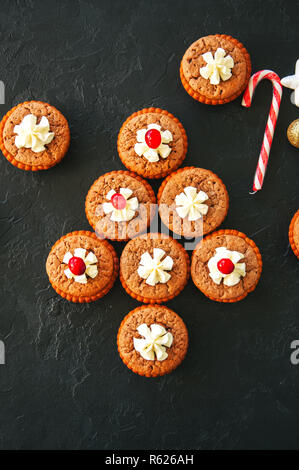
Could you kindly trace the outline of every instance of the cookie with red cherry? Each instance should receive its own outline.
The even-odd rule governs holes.
[[[185,130],[183,126],[177,118],[167,111],[159,108],[147,108],[134,113],[124,122],[119,132],[117,144],[119,156],[126,168],[146,178],[162,178],[178,168],[183,162],[186,156],[187,150],[187,138]]]
[[[149,183],[135,173],[127,171],[112,171],[101,176],[93,183],[87,194],[85,206],[86,215],[89,222],[100,238],[107,238],[113,240],[124,241],[132,238],[145,231],[150,224],[156,209],[156,198],[154,192]]]
[[[222,302],[235,302],[243,299],[256,288],[262,272],[262,260],[260,252],[255,243],[244,234],[236,230],[220,230],[202,239],[194,250],[192,255],[191,272],[192,279],[197,288],[212,300]]]
[[[52,248],[47,259],[46,265],[46,269],[51,285],[58,294],[69,301],[82,303],[94,301],[102,297],[108,293],[112,287],[118,274],[118,269],[119,265],[118,258],[112,245],[105,240],[100,240],[95,233],[87,231],[76,231],[68,234],[59,239]]]

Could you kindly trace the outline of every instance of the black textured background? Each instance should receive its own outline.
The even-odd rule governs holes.
[[[0,337],[6,344],[6,365],[0,367],[0,447],[24,449],[66,448],[87,449],[181,449],[298,448],[299,414],[298,388],[299,368],[290,364],[290,342],[299,337],[298,314],[298,263],[289,246],[287,232],[291,217],[298,208],[299,151],[290,146],[286,138],[286,128],[298,115],[298,109],[289,102],[290,90],[285,90],[264,187],[258,195],[249,195],[271,99],[271,84],[265,81],[257,88],[252,108],[243,109],[240,99],[220,107],[199,104],[188,96],[179,82],[179,62],[186,48],[199,37],[215,33],[231,34],[244,43],[251,55],[254,71],[270,67],[282,77],[293,73],[298,53],[298,1],[267,0],[135,1],[128,0],[100,1],[0,1],[0,79],[6,84],[6,104],[1,106],[1,116],[14,105],[25,100],[39,99],[57,106],[69,120],[72,138],[70,150],[64,161],[53,169],[35,174],[16,169],[0,156],[1,242],[1,292]],[[232,305],[219,304],[206,299],[190,282],[182,294],[167,304],[184,318],[190,333],[190,349],[184,363],[172,375],[152,380],[133,375],[120,361],[116,347],[116,334],[122,318],[139,304],[124,293],[119,281],[105,298],[89,305],[71,304],[60,298],[49,285],[45,270],[45,260],[52,244],[62,235],[77,229],[90,229],[84,214],[84,198],[92,182],[103,173],[124,168],[117,155],[116,138],[121,124],[132,112],[152,105],[167,109],[180,119],[187,130],[189,149],[185,165],[195,165],[214,170],[226,183],[230,196],[230,210],[223,227],[239,229],[254,239],[263,254],[264,271],[256,291],[243,301]]]

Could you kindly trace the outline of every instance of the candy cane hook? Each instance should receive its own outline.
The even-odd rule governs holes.
[[[252,75],[243,96],[242,105],[246,107],[250,107],[252,102],[252,98],[256,87],[262,79],[268,79],[272,82],[273,88],[273,96],[262,145],[254,178],[253,189],[253,193],[254,193],[262,188],[264,178],[268,162],[274,132],[278,116],[282,93],[282,85],[279,76],[274,72],[270,70],[263,70]]]

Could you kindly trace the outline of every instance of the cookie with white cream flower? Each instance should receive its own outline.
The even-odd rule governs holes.
[[[0,147],[3,154],[13,165],[21,169],[36,171],[50,168],[60,162],[65,155],[68,149],[70,141],[70,133],[68,124],[65,118],[54,106],[38,101],[28,101],[20,104],[10,110],[3,118],[0,125]]]
[[[179,294],[185,286],[189,277],[189,257],[182,245],[172,238],[166,235],[158,233],[148,233],[135,238],[129,241],[122,252],[120,264],[120,280],[127,293],[138,300],[147,303],[160,303],[165,302],[173,298]]]
[[[241,232],[234,230],[221,230],[203,238],[198,244],[192,254],[191,273],[192,279],[195,285],[209,298],[215,301],[224,302],[235,302],[244,299],[248,293],[253,291],[256,287],[262,272],[262,259],[259,250],[254,242]]]
[[[249,54],[242,43],[228,35],[220,34],[216,34],[203,37],[195,41],[187,50],[182,58],[180,70],[180,75],[183,86],[189,95],[196,100],[206,104],[217,105],[227,103],[237,98],[244,90],[249,80],[251,73],[251,62]]]
[[[159,108],[147,108],[133,114],[125,121],[120,130],[118,138],[118,149],[119,155],[123,163],[128,169],[137,173],[147,178],[160,178],[165,176],[179,167],[185,158],[187,150],[187,138],[185,130],[179,120],[166,111]]]
[[[229,205],[229,200],[227,191],[225,185],[219,177],[209,170],[193,167],[186,167],[176,171],[170,175],[163,181],[158,193],[159,214],[164,224],[172,231],[180,236],[189,237],[199,237],[208,233],[216,229],[223,221],[226,216]]]
[[[150,185],[140,177],[134,173],[127,171],[113,171],[103,175],[95,181],[89,190],[86,199],[85,207],[87,218],[99,237],[115,240],[127,240],[145,231],[149,225],[154,215],[156,208],[156,199],[153,191]]]
[[[188,348],[188,332],[186,326],[180,316],[167,307],[155,304],[156,305],[145,305],[137,308],[129,313],[123,320],[119,328],[117,339],[118,350],[121,358],[127,367],[137,374],[148,377],[152,377],[161,376],[169,373],[175,369],[184,359]]]
[[[112,287],[118,274],[118,259],[113,247],[105,240],[100,240],[95,233],[86,231],[79,231],[69,233],[61,238],[55,243],[50,252],[46,264],[46,268],[49,279],[52,286],[57,293],[68,300],[74,302],[89,302],[97,300],[107,294]]]

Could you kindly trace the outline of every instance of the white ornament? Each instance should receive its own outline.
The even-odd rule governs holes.
[[[222,48],[217,48],[214,57],[210,51],[201,55],[207,64],[205,67],[200,67],[200,73],[203,78],[209,79],[211,84],[216,85],[220,84],[220,79],[226,81],[231,78],[232,75],[231,71],[234,66],[234,62],[233,58],[229,55],[226,56],[226,51]]]
[[[240,280],[240,278],[246,275],[245,263],[239,263],[240,260],[244,258],[243,254],[236,251],[230,251],[224,247],[216,248],[216,254],[210,259],[208,263],[208,267],[210,272],[209,274],[212,279],[215,283],[219,285],[223,279],[223,284],[229,287],[236,285]],[[220,272],[217,265],[219,261],[224,258],[225,259],[227,258],[231,260],[234,265],[234,270],[229,274],[224,274]]]
[[[126,205],[124,209],[116,209],[111,202],[107,202],[103,203],[103,209],[106,214],[111,214],[110,219],[115,222],[130,221],[135,215],[135,213],[138,208],[138,201],[137,197],[130,198],[133,193],[132,189],[124,188],[120,188],[119,193],[124,197],[126,201]],[[106,199],[110,201],[113,195],[116,194],[116,190],[111,189],[106,196]]]
[[[169,130],[161,131],[161,126],[157,124],[149,124],[146,129],[141,129],[137,131],[137,142],[134,147],[134,149],[138,156],[144,156],[147,160],[151,162],[155,162],[159,161],[159,156],[164,159],[168,157],[171,151],[171,147],[167,144],[173,140],[172,134]],[[155,149],[150,148],[147,144],[145,140],[145,136],[148,130],[155,129],[159,131],[161,136],[161,144]]]
[[[202,203],[208,199],[208,195],[203,191],[197,192],[197,188],[190,186],[184,188],[184,192],[183,192],[176,196],[175,200],[176,206],[176,211],[181,218],[189,217],[188,218],[189,221],[195,221],[199,219],[208,212],[209,206]]]
[[[299,107],[299,58],[296,62],[295,69],[295,74],[290,76],[287,76],[281,79],[281,84],[286,87],[294,90],[291,95],[291,101],[295,106]]]
[[[96,277],[98,273],[97,264],[98,260],[96,256],[93,252],[89,252],[86,257],[86,249],[80,248],[76,248],[74,251],[74,256],[71,252],[67,252],[64,256],[63,263],[68,264],[70,260],[73,256],[80,258],[84,261],[86,268],[85,272],[81,275],[74,275],[69,268],[65,269],[64,272],[68,280],[73,278],[75,282],[82,284],[87,284],[87,275],[92,278]]]
[[[170,271],[173,266],[173,259],[169,256],[167,256],[163,259],[165,252],[163,249],[158,248],[154,248],[153,253],[153,257],[147,252],[143,253],[141,257],[138,269],[138,273],[141,278],[146,279],[146,284],[153,286],[159,283],[166,283],[172,276],[166,271]]]
[[[37,122],[37,117],[32,114],[28,114],[23,118],[22,122],[14,127],[14,133],[18,135],[15,138],[15,144],[17,148],[30,148],[33,152],[37,153],[45,150],[45,145],[49,144],[54,138],[54,133],[50,132],[50,128],[48,119],[43,115],[38,125]]]
[[[155,360],[155,356],[158,361],[164,361],[168,356],[166,351],[166,347],[171,347],[173,340],[173,335],[169,332],[162,326],[158,324],[151,324],[149,329],[145,323],[137,328],[138,333],[145,339],[133,338],[133,341],[135,350],[139,352],[142,357],[147,360]]]

